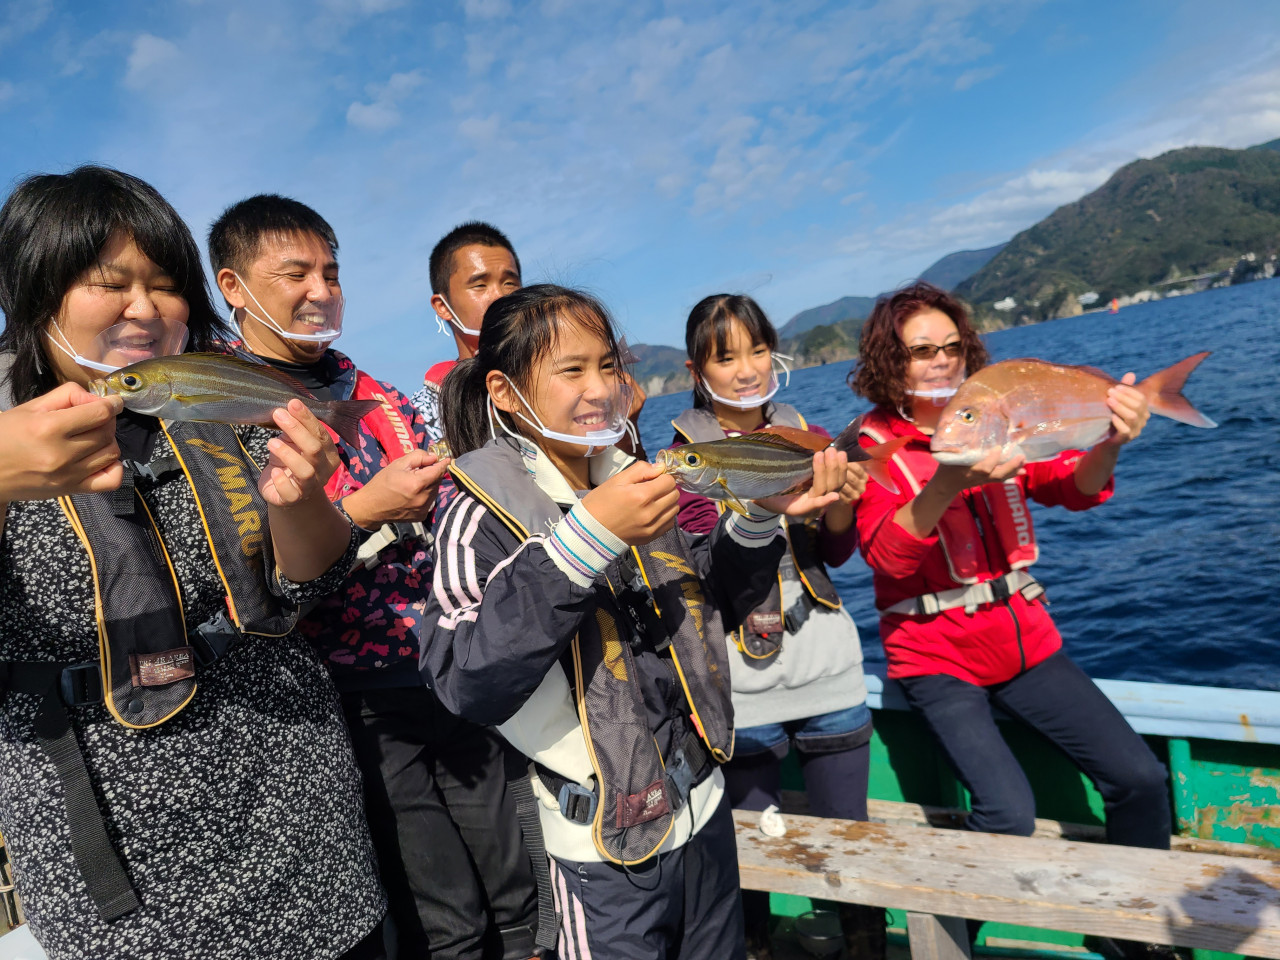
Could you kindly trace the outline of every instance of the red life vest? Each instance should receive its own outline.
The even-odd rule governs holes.
[[[377,400],[380,406],[366,415],[361,422],[362,427],[373,436],[389,462],[416,449],[412,424],[386,397],[377,381],[362,371],[357,371],[355,387],[349,400]],[[326,485],[326,493],[332,501],[344,491],[348,493],[361,487],[362,483],[353,478],[345,465],[340,465]],[[336,434],[329,430],[331,436],[338,442]]]
[[[1010,571],[1025,568],[1038,560],[1038,550],[1030,512],[1022,483],[1016,479],[1000,484],[987,484],[969,491],[969,496],[982,496],[995,525],[990,546],[998,547]],[[966,585],[980,582],[983,533],[971,512],[964,496],[958,496],[945,511],[936,528],[952,578],[959,584]],[[912,495],[918,495],[936,471],[938,463],[927,451],[908,447],[895,453],[892,459],[910,487]],[[882,411],[874,410],[865,416],[860,432],[878,443],[888,442],[894,435],[888,419]]]

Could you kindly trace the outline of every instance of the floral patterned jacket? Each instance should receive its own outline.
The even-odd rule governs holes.
[[[354,690],[396,686],[414,686],[421,683],[417,666],[420,625],[432,584],[433,558],[429,543],[414,539],[401,541],[385,548],[372,568],[357,567],[337,592],[328,596],[299,622],[298,631],[307,638],[330,671],[340,689]],[[367,390],[377,390],[392,409],[374,412],[361,423],[359,448],[337,438],[336,442],[344,467],[330,484],[331,496],[337,501],[366,484],[382,467],[403,454],[399,447],[385,450],[370,422],[376,416],[395,416],[408,431],[411,443],[425,450],[430,440],[424,421],[412,403],[391,385],[366,377],[347,356],[330,349],[324,359],[334,365],[333,399],[351,399],[361,381]],[[428,516],[424,525],[430,530],[434,516]]]

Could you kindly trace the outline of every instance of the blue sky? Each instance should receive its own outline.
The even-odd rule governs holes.
[[[842,3],[672,2],[589,0],[256,0],[83,3],[2,0],[0,12],[0,183],[93,160],[120,167],[154,183],[187,219],[199,239],[222,207],[254,192],[282,192],[315,206],[338,230],[348,311],[342,347],[369,370],[408,388],[451,347],[429,319],[426,259],[437,237],[464,218],[488,219],[510,233],[527,276],[584,286],[606,299],[634,341],[680,343],[687,309],[708,292],[752,292],[780,325],[796,312],[850,294],[873,294],[913,276],[943,253],[998,243],[1096,186],[1124,162],[1193,143],[1241,147],[1280,136],[1280,19],[1273,4],[1250,2],[955,0]]]

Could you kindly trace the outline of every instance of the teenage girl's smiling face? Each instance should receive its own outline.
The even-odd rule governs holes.
[[[621,386],[617,356],[597,330],[571,318],[563,318],[558,323],[557,336],[550,348],[534,365],[529,383],[515,385],[529,407],[508,386],[505,376],[490,380],[491,395],[498,408],[511,414],[522,431],[550,453],[566,459],[581,458],[591,452],[589,447],[542,436],[518,415],[531,413],[548,431],[584,437],[588,432],[607,429],[607,422],[620,402]]]
[[[901,336],[908,350],[921,354],[929,353],[929,347],[945,347],[960,343],[961,337],[953,320],[943,312],[930,308],[914,314],[903,324]],[[909,391],[926,391],[955,387],[955,378],[964,364],[963,352],[959,350],[957,356],[949,356],[947,349],[938,349],[931,358],[913,358],[908,362],[905,387]],[[953,346],[951,352],[958,352]]]
[[[746,326],[735,318],[730,320],[723,351],[714,350],[696,373],[714,395],[746,402],[752,397],[767,392],[773,372],[772,353],[764,342],[754,342]]]
[[[59,312],[46,329],[53,339],[61,334],[77,353],[92,360],[122,366],[157,356],[167,334],[186,325],[190,309],[175,280],[143,253],[131,236],[119,231],[111,236],[100,252],[99,262],[84,272],[65,293]],[[85,369],[46,339],[45,354],[61,380],[86,384],[102,374]],[[100,334],[117,325],[122,325],[113,337],[113,349],[101,356],[95,342]]]

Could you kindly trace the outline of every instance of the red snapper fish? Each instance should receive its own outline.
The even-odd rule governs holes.
[[[1035,359],[1013,359],[989,365],[964,381],[944,410],[930,445],[934,458],[945,465],[973,465],[998,448],[1004,461],[1022,453],[1029,462],[1048,460],[1065,450],[1090,448],[1110,433],[1112,412],[1106,403],[1108,389],[1121,382],[1094,367],[1061,365]],[[1193,426],[1212,429],[1216,423],[1198,411],[1180,392],[1189,375],[1209,354],[1208,350],[1189,357],[1134,384],[1146,398],[1151,412]]]

